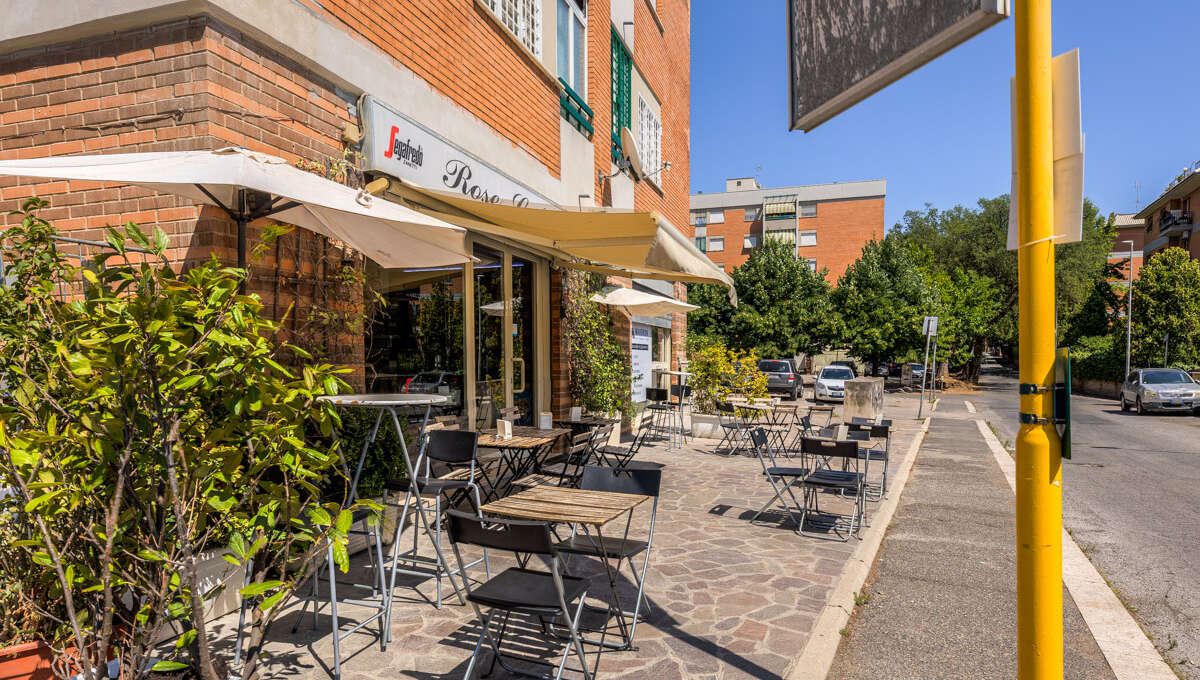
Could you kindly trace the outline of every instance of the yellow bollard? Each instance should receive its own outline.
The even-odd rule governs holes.
[[[1053,223],[1053,143],[1050,0],[1023,0],[1015,6],[1016,105],[1019,238],[1019,339],[1022,425],[1017,439],[1016,474],[1018,637],[1018,667],[1020,680],[1060,680],[1063,676],[1061,537],[1062,530],[1060,441],[1052,423],[1054,363],[1056,346]]]

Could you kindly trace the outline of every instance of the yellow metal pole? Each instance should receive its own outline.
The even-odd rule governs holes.
[[[1056,338],[1053,226],[1053,138],[1051,55],[1051,0],[1024,0],[1016,6],[1015,30],[1019,243],[1019,332],[1020,382],[1025,386],[1020,401],[1023,418],[1017,441],[1016,472],[1018,635],[1018,667],[1020,680],[1060,680],[1063,676],[1061,541],[1061,463],[1059,438],[1051,422]]]

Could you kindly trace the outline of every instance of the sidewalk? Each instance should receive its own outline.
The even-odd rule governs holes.
[[[939,405],[864,591],[869,600],[855,609],[827,679],[833,680],[970,678],[976,680],[1016,678],[1016,599],[1013,495],[973,417],[963,408],[962,399],[949,396]],[[1065,678],[1096,680],[1116,678],[1071,597],[1064,588]]]

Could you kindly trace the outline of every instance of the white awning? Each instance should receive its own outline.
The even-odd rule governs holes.
[[[509,202],[483,202],[463,195],[420,187],[403,180],[391,179],[390,190],[412,206],[440,218],[478,232],[512,241],[552,260],[557,265],[619,276],[696,283],[716,283],[728,287],[731,301],[737,304],[732,279],[696,248],[692,242],[657,212],[640,212],[606,208],[552,208],[548,206],[517,206]]]
[[[36,159],[0,161],[0,175],[99,181],[135,185],[159,192],[177,194],[197,202],[224,208],[243,230],[247,222],[266,216],[331,237],[356,249],[385,268],[450,265],[471,261],[464,228],[299,169],[281,158],[234,147],[212,151],[170,152],[67,156]]]
[[[589,299],[600,304],[624,308],[629,314],[644,316],[659,316],[672,313],[685,313],[698,309],[698,305],[693,305],[670,298],[633,289],[617,287],[605,292],[595,294]]]

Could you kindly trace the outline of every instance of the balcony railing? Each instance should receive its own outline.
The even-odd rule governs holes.
[[[1190,228],[1193,223],[1193,216],[1191,210],[1164,210],[1160,213],[1159,226],[1159,233],[1162,234],[1178,228]]]

